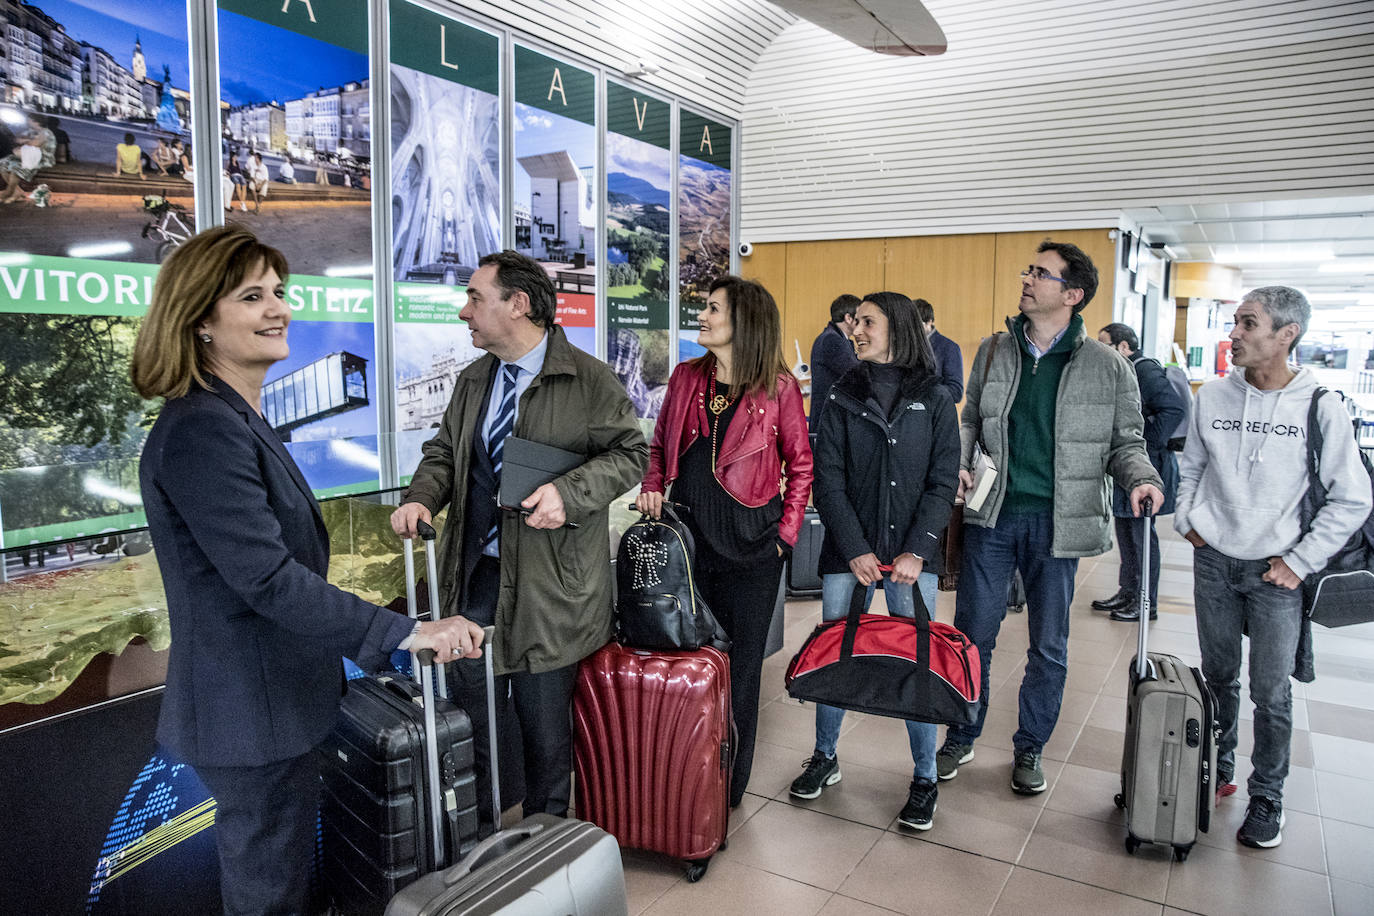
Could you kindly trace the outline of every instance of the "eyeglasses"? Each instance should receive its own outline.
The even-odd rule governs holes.
[[[1032,278],[1036,280],[1053,280],[1061,283],[1067,285],[1069,281],[1062,277],[1055,276],[1042,267],[1032,265],[1021,271],[1019,275],[1023,278]]]

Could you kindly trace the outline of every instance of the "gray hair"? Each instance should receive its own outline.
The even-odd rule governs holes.
[[[1290,347],[1291,353],[1307,330],[1311,315],[1311,307],[1305,295],[1299,290],[1284,286],[1271,286],[1254,289],[1244,295],[1242,301],[1254,302],[1262,307],[1271,318],[1273,330],[1277,331],[1290,324],[1298,324],[1299,330]]]

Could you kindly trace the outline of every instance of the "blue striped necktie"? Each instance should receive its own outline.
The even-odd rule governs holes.
[[[486,440],[487,449],[492,461],[495,491],[499,494],[503,449],[506,438],[512,433],[515,419],[516,395],[516,382],[521,368],[514,364],[505,364],[500,405]],[[491,527],[484,543],[484,547],[497,539],[500,520],[499,513],[498,517]]]

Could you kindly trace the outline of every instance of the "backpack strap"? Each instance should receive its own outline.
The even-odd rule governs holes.
[[[1320,470],[1321,452],[1324,441],[1324,435],[1321,429],[1319,419],[1319,400],[1329,391],[1323,387],[1316,387],[1310,401],[1307,419],[1307,458],[1308,490],[1303,499],[1300,509],[1300,521],[1304,537],[1309,532],[1316,513],[1326,501],[1326,492],[1320,480]]]

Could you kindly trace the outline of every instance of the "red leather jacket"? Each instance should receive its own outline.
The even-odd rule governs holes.
[[[763,506],[783,489],[783,512],[778,535],[791,546],[796,544],[814,474],[806,417],[799,385],[789,373],[779,373],[775,399],[752,393],[744,397],[718,444],[714,474],[726,492],[747,507]],[[705,399],[710,378],[709,359],[680,364],[672,374],[651,443],[649,465],[641,491],[665,493],[679,474],[679,457],[701,436],[711,435]]]

